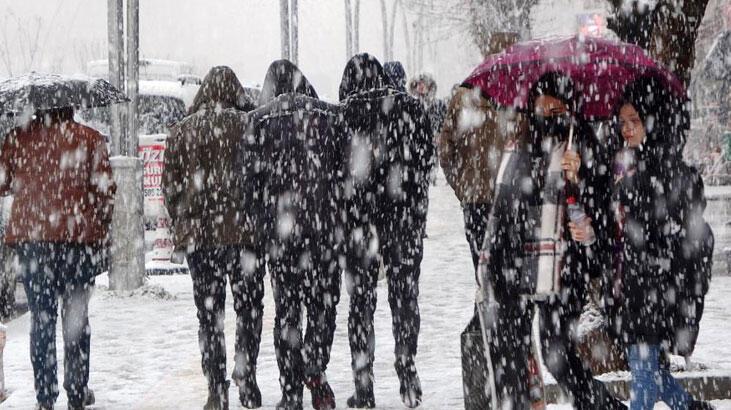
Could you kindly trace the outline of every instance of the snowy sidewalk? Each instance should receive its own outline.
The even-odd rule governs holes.
[[[201,373],[197,337],[197,323],[192,296],[192,285],[188,276],[162,276],[151,278],[145,292],[120,297],[106,290],[106,277],[100,277],[90,306],[92,335],[91,377],[90,386],[96,392],[97,404],[94,409],[201,409],[206,397],[205,381]],[[420,347],[417,363],[424,391],[423,410],[463,408],[459,335],[472,315],[474,280],[468,248],[464,236],[461,209],[451,191],[440,178],[438,186],[432,188],[424,261],[422,267],[420,306],[422,315]],[[695,359],[710,367],[708,373],[731,375],[731,334],[728,323],[731,318],[731,277],[715,279],[712,284]],[[27,314],[9,324],[5,361],[6,383],[11,393],[10,399],[0,405],[1,409],[32,409],[35,401],[28,349],[29,320]],[[379,409],[403,409],[398,393],[398,382],[393,366],[393,341],[386,289],[382,281],[378,290],[379,303],[375,319],[377,336],[376,359],[376,399]],[[262,390],[264,409],[272,409],[280,397],[272,334],[274,313],[272,296],[267,277],[263,334],[258,366],[258,380]],[[337,327],[328,377],[333,386],[339,408],[344,408],[345,401],[352,392],[352,386],[346,324],[348,299],[344,290],[338,312]],[[226,324],[227,345],[229,351],[228,372],[232,371],[234,316],[229,293]],[[232,408],[239,408],[236,391],[231,389]],[[65,408],[66,398],[62,390],[56,408]],[[719,403],[718,409],[731,409],[731,402]],[[305,392],[306,409],[311,396]],[[569,409],[564,404],[551,409]],[[59,342],[59,361],[62,361],[61,346]],[[58,341],[62,340],[59,326]]]

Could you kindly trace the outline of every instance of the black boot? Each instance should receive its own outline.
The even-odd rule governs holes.
[[[221,385],[213,386],[209,386],[209,393],[207,401],[204,406],[204,410],[228,410],[229,408],[228,394],[229,382],[228,381]]]
[[[359,371],[355,378],[355,392],[347,401],[347,406],[350,408],[375,408],[375,402],[373,386],[373,378],[372,369],[366,369],[368,370]]]
[[[261,393],[257,383],[255,375],[249,375],[242,381],[237,381],[240,401],[245,408],[252,409],[261,407]]]
[[[407,408],[416,408],[421,404],[422,398],[422,391],[420,381],[413,360],[397,360],[395,364],[396,370],[400,383],[400,393],[402,401]]]
[[[331,410],[336,408],[335,398],[334,393],[331,388],[324,375],[307,378],[305,384],[311,392],[312,400],[312,405],[315,410]]]
[[[689,406],[689,410],[715,410],[715,407],[710,404],[710,403],[703,401],[693,400]]]
[[[372,390],[371,390],[370,394],[357,392],[352,396],[348,398],[346,403],[348,408],[365,408],[370,409],[375,408],[375,399]]]
[[[290,393],[284,394],[281,399],[277,404],[275,410],[303,410],[303,403],[301,391],[299,395]]]
[[[67,406],[68,410],[83,410],[86,406],[90,406],[95,404],[95,396],[93,390],[86,388],[82,402],[82,404],[78,404],[69,402]]]

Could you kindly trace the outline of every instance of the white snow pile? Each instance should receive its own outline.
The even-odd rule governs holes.
[[[107,286],[101,285],[96,287],[97,295],[95,296],[105,300],[115,298],[134,298],[160,300],[177,300],[176,296],[169,292],[162,285],[147,282],[142,286],[131,291],[115,291],[109,290]]]

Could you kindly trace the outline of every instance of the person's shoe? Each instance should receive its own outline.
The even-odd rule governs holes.
[[[348,408],[365,408],[370,409],[375,408],[375,399],[371,391],[371,395],[362,395],[357,393],[348,398],[346,403]]]
[[[36,403],[35,410],[53,410],[54,406],[53,404]]]
[[[87,388],[86,391],[84,399],[84,405],[86,406],[90,406],[95,404],[95,396],[93,390]]]
[[[83,402],[84,403],[80,404],[69,402],[67,406],[68,410],[85,410],[86,406],[90,406],[95,404],[95,396],[93,390],[86,388],[84,395]]]
[[[281,399],[277,404],[275,408],[277,410],[302,410],[303,408],[302,397],[297,397],[293,395],[284,394]]]
[[[351,397],[347,399],[347,406],[350,408],[375,408],[375,402],[373,386],[374,379],[373,374],[372,367],[369,366],[356,372],[354,379],[355,388],[356,388],[354,393]]]
[[[209,393],[207,401],[204,406],[204,410],[228,410],[229,408],[228,392],[229,382],[227,381],[222,386],[214,387],[209,387]]]
[[[693,400],[689,406],[689,410],[715,410],[715,407],[710,404],[710,403],[703,401]]]
[[[312,405],[315,410],[331,410],[336,408],[335,397],[333,391],[323,375],[321,376],[311,377],[306,380],[305,384],[311,393],[312,399]]]
[[[419,377],[414,364],[412,361],[403,362],[398,359],[395,365],[397,374],[400,382],[400,393],[403,404],[409,408],[416,408],[421,404],[422,398],[422,391]]]
[[[249,409],[253,409],[261,407],[261,392],[258,386],[255,376],[249,376],[246,380],[238,382],[239,398],[242,406]]]

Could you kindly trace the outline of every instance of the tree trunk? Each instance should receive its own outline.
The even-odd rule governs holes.
[[[389,35],[388,28],[389,30],[388,17],[388,12],[385,0],[380,0],[382,23],[383,52],[383,57],[384,61],[390,61],[389,50],[388,45],[389,47]]]
[[[645,49],[656,59],[665,65],[676,74],[687,87],[690,83],[691,75],[695,60],[695,42],[700,24],[709,0],[680,1],[676,0],[660,0],[653,9],[634,0],[629,10],[622,11],[622,0],[609,0],[615,14],[608,20],[608,27],[614,31],[622,41],[638,45]]]
[[[388,46],[389,50],[389,54],[388,59],[393,61],[394,57],[394,40],[395,24],[397,8],[400,4],[400,0],[394,0],[391,11],[391,16],[389,32]]]

